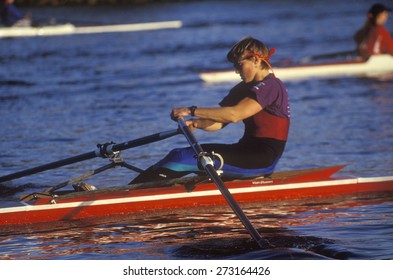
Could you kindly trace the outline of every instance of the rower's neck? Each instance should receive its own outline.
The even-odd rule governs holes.
[[[255,80],[256,81],[263,81],[268,75],[269,77],[270,72],[268,71],[270,70],[264,69],[257,74],[259,75],[256,75]]]

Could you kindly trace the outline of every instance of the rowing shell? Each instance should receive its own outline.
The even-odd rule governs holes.
[[[169,210],[194,207],[222,205],[226,203],[214,184],[210,182],[201,182],[201,177],[187,177],[173,180],[109,188],[90,191],[72,191],[65,193],[33,194],[26,197],[36,198],[32,201],[19,203],[19,206],[0,208],[0,226],[11,225],[23,225],[62,221],[73,221],[101,217],[107,217],[111,215],[120,215],[132,213],[146,213],[150,211]],[[275,173],[271,178],[258,178],[247,180],[226,181],[226,185],[236,200],[241,203],[306,198],[310,198],[376,192],[393,192],[393,176],[366,178],[335,178],[331,176],[345,166],[330,167]]]
[[[161,22],[139,23],[131,24],[111,25],[95,26],[75,27],[74,25],[69,23],[67,24],[48,26],[34,27],[14,27],[0,28],[0,38],[13,37],[21,37],[44,36],[57,36],[62,35],[85,34],[101,33],[118,32],[125,32],[142,31],[163,29],[174,28],[179,28],[183,25],[181,21],[164,21],[166,22]]]
[[[294,66],[274,68],[274,72],[277,77],[283,80],[290,80],[303,79],[315,77],[350,76],[359,76],[363,75],[368,76],[378,76],[385,73],[393,72],[393,56],[386,54],[380,55],[373,55],[366,61],[358,59],[347,61],[331,63],[311,64],[302,64]],[[201,73],[199,76],[203,81],[209,83],[232,82],[240,82],[240,76],[233,71],[224,71],[218,72]]]

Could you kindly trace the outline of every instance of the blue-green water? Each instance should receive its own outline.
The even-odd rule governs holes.
[[[3,175],[94,150],[96,144],[113,140],[118,143],[177,127],[169,118],[171,108],[177,106],[215,106],[234,84],[229,83],[210,85],[199,81],[198,73],[220,69],[230,69],[231,65],[225,59],[228,49],[243,36],[251,35],[276,48],[276,53],[272,58],[273,65],[287,59],[299,60],[310,55],[353,49],[352,33],[363,23],[370,1],[312,1],[287,1],[194,1],[119,7],[31,8],[33,14],[43,18],[52,17],[80,25],[182,20],[183,28],[153,31],[12,39],[0,39],[0,174]],[[248,205],[242,206],[257,228],[281,250],[258,250],[228,207],[151,216],[143,220],[127,217],[117,222],[35,233],[0,236],[0,259],[144,259],[245,258],[249,259],[298,258],[393,259],[393,204],[391,198],[378,197],[367,198],[342,198],[324,201],[297,201],[285,203]],[[287,149],[277,169],[285,170],[342,164],[348,164],[341,174],[359,176],[393,175],[393,112],[393,79],[375,79],[348,77],[286,82],[291,101],[292,123]],[[15,180],[12,189],[27,183],[38,185],[53,185],[107,163],[103,158],[89,161]],[[123,152],[122,157],[130,163],[145,169],[174,147],[186,146],[187,142],[181,135],[161,142]],[[195,133],[200,142],[232,142],[237,140],[242,132],[242,124],[236,124],[216,133]],[[128,183],[135,173],[117,168],[90,181],[97,186],[120,185]],[[4,205],[18,198],[20,194],[40,190],[37,186],[1,198],[0,204]],[[392,19],[387,26],[392,31]]]

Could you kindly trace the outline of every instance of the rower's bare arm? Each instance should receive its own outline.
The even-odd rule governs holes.
[[[214,131],[222,129],[225,125],[225,124],[206,119],[195,119],[193,120],[192,121],[192,126],[195,128],[201,129],[207,131]]]
[[[195,119],[190,119],[186,121],[187,126],[193,131],[197,128],[200,129],[207,131],[215,131],[223,128],[227,124],[225,124],[207,119],[199,118],[193,118]],[[182,118],[190,115],[190,110],[187,106],[183,108],[173,108],[171,113],[171,117],[174,121],[178,118]]]
[[[261,105],[255,100],[251,98],[246,97],[237,104],[237,105],[229,107],[211,108],[197,108],[195,111],[195,116],[205,119],[211,120],[211,121],[223,124],[231,123],[235,123],[243,120],[254,115],[263,109]]]
[[[257,113],[263,109],[261,105],[255,100],[247,97],[242,100],[234,106],[227,107],[211,108],[197,108],[194,112],[194,116],[199,118],[187,122],[191,129],[199,128],[208,131],[213,131],[218,130],[224,127],[229,123],[234,123],[245,119]],[[173,108],[171,114],[172,119],[182,118],[191,115],[190,108],[186,107],[181,108]]]

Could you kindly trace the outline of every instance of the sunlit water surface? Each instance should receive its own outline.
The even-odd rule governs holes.
[[[308,1],[201,1],[144,5],[133,7],[32,8],[33,15],[72,22],[79,25],[118,24],[136,22],[183,20],[183,28],[153,31],[12,39],[0,39],[0,175],[7,174],[94,150],[96,144],[110,141],[121,142],[177,127],[168,117],[172,106],[215,106],[234,84],[228,83],[210,85],[199,81],[198,73],[232,68],[225,59],[228,49],[243,36],[252,35],[277,50],[272,59],[273,65],[289,59],[295,61],[311,55],[353,49],[352,34],[362,23],[370,1],[317,1],[311,6]],[[241,205],[261,233],[275,248],[259,250],[228,207],[193,209],[170,213],[158,213],[142,218],[127,216],[103,223],[85,223],[39,230],[29,229],[0,235],[0,259],[321,259],[393,259],[393,204],[391,195],[379,194],[371,197],[341,197],[328,200],[294,201]],[[291,103],[292,123],[287,149],[277,169],[286,170],[342,164],[349,164],[340,174],[358,176],[393,175],[393,84],[390,76],[382,78],[346,77],[287,82]],[[16,180],[2,194],[0,205],[7,205],[22,194],[40,190],[45,186],[56,184],[108,163],[102,159],[95,159]],[[171,148],[188,145],[183,136],[177,136],[160,142],[123,152],[122,157],[130,163],[144,169],[159,159]],[[242,124],[236,124],[216,133],[197,132],[196,137],[202,142],[232,142],[237,140],[242,132]],[[93,178],[90,182],[98,186],[125,185],[136,173],[118,168]],[[392,30],[392,20],[387,26]]]

